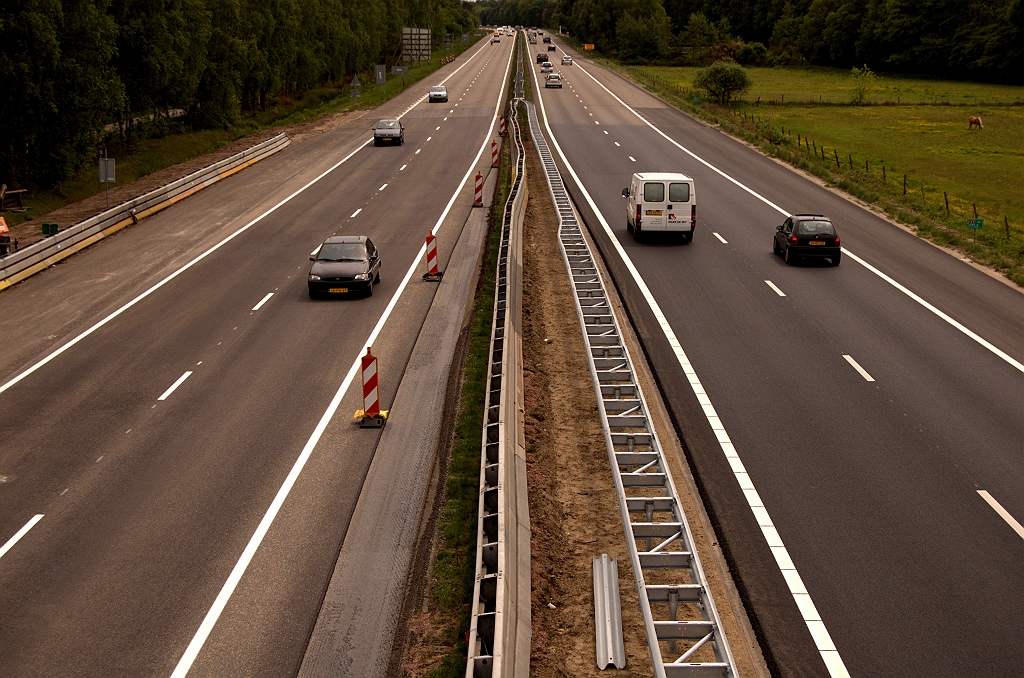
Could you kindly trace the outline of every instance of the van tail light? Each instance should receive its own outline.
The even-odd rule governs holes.
[[[641,222],[642,206],[640,203],[637,203],[636,214],[636,225],[640,225]]]
[[[798,240],[798,238],[794,235],[789,239],[791,244],[797,244]]]
[[[694,204],[692,205],[691,206],[691,228],[695,228],[696,220],[696,205]]]

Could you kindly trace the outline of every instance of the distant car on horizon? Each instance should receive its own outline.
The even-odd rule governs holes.
[[[430,88],[428,98],[429,103],[438,102],[448,102],[449,99],[447,89],[442,85],[435,85]]]
[[[404,144],[404,127],[399,119],[382,119],[371,128],[374,133],[374,145],[379,146],[385,143],[396,143],[400,145]]]
[[[373,296],[373,285],[380,283],[381,255],[367,236],[350,235],[348,236],[333,236],[327,239],[309,259],[313,262],[308,275],[309,298],[313,299],[355,292],[363,292],[368,296]]]
[[[823,215],[817,214],[795,214],[777,227],[773,242],[773,250],[776,255],[783,256],[787,264],[795,264],[805,258],[828,258],[833,266],[839,266],[841,258],[840,238],[831,220]]]

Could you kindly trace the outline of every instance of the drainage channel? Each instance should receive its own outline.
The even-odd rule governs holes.
[[[559,244],[574,290],[574,300],[586,347],[607,449],[640,602],[655,676],[659,678],[718,676],[736,678],[737,669],[707,582],[658,437],[648,415],[649,409],[634,372],[630,354],[623,341],[619,321],[609,303],[605,285],[537,119],[533,104],[526,101],[532,135],[559,218]]]
[[[525,212],[525,156],[517,116],[522,87],[522,54],[520,50],[515,95],[507,114],[515,169],[510,193],[504,208],[497,265],[495,299],[490,346],[490,359],[482,441],[476,565],[466,673],[467,678],[528,676],[530,656],[530,533],[523,425],[522,334],[522,225]]]

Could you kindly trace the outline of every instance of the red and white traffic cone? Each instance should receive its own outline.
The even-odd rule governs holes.
[[[491,151],[492,149],[492,168],[496,168],[499,166],[498,159],[498,145],[496,140],[492,140]]]
[[[483,207],[483,177],[482,173],[478,172],[475,181],[475,192],[474,207]]]
[[[423,280],[434,281],[439,281],[443,276],[443,272],[438,270],[438,261],[436,237],[432,233],[428,233],[426,237],[426,249],[427,265],[428,271],[423,276]]]
[[[371,349],[368,345],[366,355],[361,357],[361,368],[363,403],[363,408],[355,412],[354,418],[360,421],[360,427],[382,427],[387,418],[389,411],[380,409],[378,382],[378,359],[371,354]]]
[[[499,135],[503,137],[507,135],[505,118],[503,115],[499,117]]]

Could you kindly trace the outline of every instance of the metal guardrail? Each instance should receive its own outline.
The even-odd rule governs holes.
[[[574,301],[586,345],[588,361],[598,401],[598,407],[644,621],[655,677],[662,678],[705,676],[736,678],[737,670],[693,542],[691,531],[679,500],[663,450],[649,418],[649,411],[613,308],[609,305],[607,291],[539,124],[534,106],[527,104],[531,131],[559,217],[559,244],[574,290]],[[707,651],[697,654],[709,645],[715,659],[706,658]]]
[[[487,391],[482,442],[476,563],[466,678],[526,678],[529,674],[531,628],[530,530],[524,436],[521,317],[522,307],[522,227],[527,196],[525,181],[525,155],[516,114],[519,98],[513,100],[508,117],[514,164],[512,187],[504,209],[498,257]]]
[[[135,220],[152,214],[288,146],[292,141],[285,132],[143,195],[115,206],[101,213],[70,226],[54,235],[44,238],[0,259],[0,291],[52,265],[130,224]]]

